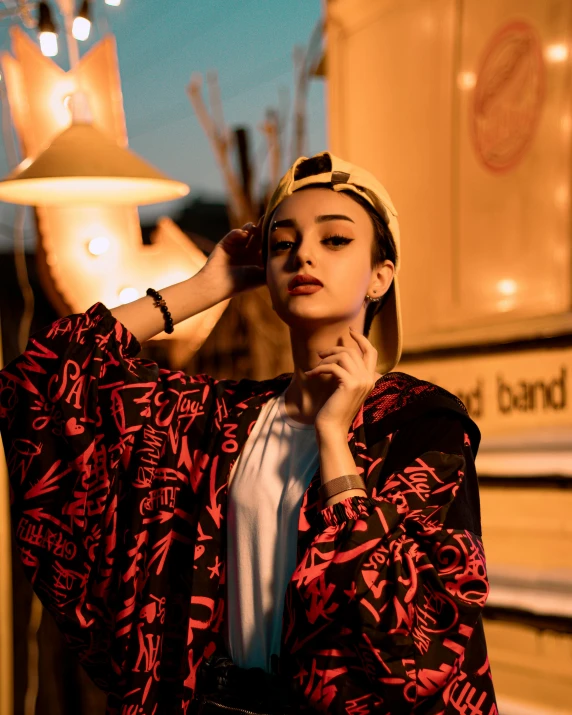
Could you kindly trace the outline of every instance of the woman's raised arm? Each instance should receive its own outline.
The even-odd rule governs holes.
[[[214,272],[201,270],[194,276],[182,282],[160,290],[160,294],[166,302],[174,324],[198,314],[231,297],[225,294],[221,282]],[[165,326],[163,315],[160,309],[155,307],[152,297],[146,295],[138,300],[110,309],[111,314],[119,321],[142,343],[162,332]]]
[[[110,312],[101,302],[93,305],[86,312],[63,317],[30,336],[25,351],[0,370],[0,428],[8,467],[15,540],[25,571],[42,603],[48,608],[88,673],[99,687],[110,693],[121,687],[122,679],[139,671],[137,631],[132,626],[136,598],[164,601],[171,585],[162,567],[175,537],[185,544],[193,543],[184,533],[205,481],[201,476],[210,457],[207,450],[216,401],[232,397],[224,392],[229,381],[219,381],[205,374],[191,376],[163,369],[151,360],[138,357],[140,343],[163,330],[163,316],[148,297]],[[257,267],[252,231],[230,231],[212,252],[205,267],[194,278],[162,291],[176,323],[264,280],[262,268]]]
[[[252,224],[247,224],[241,229],[233,229],[215,246],[203,268],[195,275],[186,281],[161,289],[160,293],[168,306],[174,325],[204,311],[244,290],[255,288],[265,283],[265,273],[262,267],[260,245],[261,238],[260,230]],[[142,343],[160,333],[164,328],[164,321],[162,312],[154,306],[153,299],[147,295],[137,300],[112,309],[111,313],[118,320]]]

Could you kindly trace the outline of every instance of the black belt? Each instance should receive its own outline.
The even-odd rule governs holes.
[[[244,715],[297,715],[301,712],[310,712],[300,701],[281,676],[275,673],[268,673],[261,668],[242,668],[234,664],[229,657],[218,655],[205,659],[198,668],[193,712],[197,715],[230,715],[234,713]]]

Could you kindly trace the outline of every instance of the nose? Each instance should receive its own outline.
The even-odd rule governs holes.
[[[295,265],[303,265],[308,264],[313,265],[315,260],[313,254],[313,250],[309,240],[307,239],[303,239],[300,244],[298,250],[294,253],[295,259]]]

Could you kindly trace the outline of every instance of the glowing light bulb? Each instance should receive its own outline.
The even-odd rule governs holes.
[[[512,279],[502,279],[497,284],[497,289],[500,294],[506,296],[513,296],[517,292],[518,286],[516,281]]]
[[[83,41],[87,40],[89,36],[91,27],[91,23],[89,19],[85,17],[81,16],[77,16],[73,21],[72,32],[73,36],[76,40]]]
[[[118,296],[122,304],[125,304],[133,301],[139,298],[140,296],[139,292],[136,288],[132,287],[125,287],[119,292]]]
[[[119,6],[121,2],[121,0],[105,0],[105,3],[111,6]]]
[[[39,37],[41,50],[44,56],[52,57],[58,54],[57,27],[53,20],[49,4],[45,0],[41,0],[38,5],[38,9],[39,15],[37,28],[39,33]]]
[[[58,45],[57,36],[55,32],[45,31],[47,32],[41,32],[39,37],[41,50],[43,55],[47,57],[52,57],[57,55],[58,51]]]
[[[469,90],[475,87],[477,82],[477,78],[476,73],[469,71],[463,71],[465,72],[460,72],[457,79],[458,87],[463,90]]]
[[[101,255],[107,251],[110,246],[110,242],[108,238],[104,236],[96,237],[91,239],[88,245],[88,249],[91,254],[97,256]]]
[[[569,55],[569,50],[567,45],[563,43],[558,43],[549,45],[545,49],[545,55],[546,59],[550,62],[557,63],[563,62],[567,60]]]

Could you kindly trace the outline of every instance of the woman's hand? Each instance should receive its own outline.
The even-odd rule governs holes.
[[[317,414],[315,420],[316,433],[336,433],[346,436],[357,413],[376,384],[375,373],[377,358],[377,352],[367,338],[350,328],[350,335],[355,340],[356,348],[337,346],[317,353],[323,358],[316,367],[305,373],[310,376],[325,374],[333,375],[337,383],[336,389],[325,402]]]
[[[206,273],[213,272],[216,276],[217,284],[225,298],[230,298],[238,293],[265,285],[266,281],[266,274],[262,261],[262,234],[261,229],[262,219],[255,225],[249,222],[240,229],[233,229],[218,242],[209,256],[205,265],[201,270]]]

